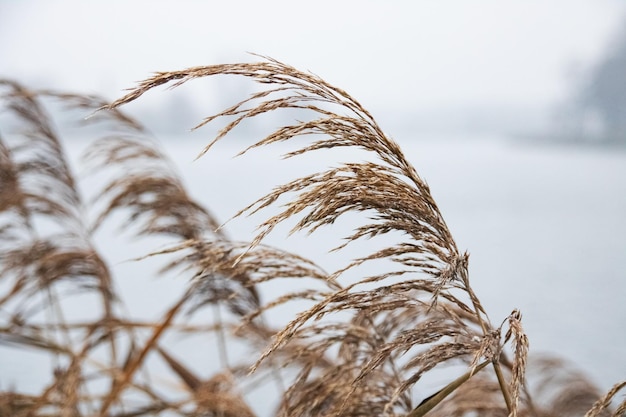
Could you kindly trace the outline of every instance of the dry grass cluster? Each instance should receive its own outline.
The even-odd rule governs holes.
[[[0,378],[0,416],[140,416],[145,415],[256,416],[259,406],[245,401],[251,389],[278,390],[277,416],[573,416],[622,416],[626,410],[626,401],[613,400],[626,383],[619,383],[603,397],[584,376],[555,359],[528,360],[529,343],[517,309],[507,317],[490,318],[470,285],[467,253],[460,252],[427,186],[393,140],[386,136],[373,118],[353,97],[319,78],[268,58],[259,62],[199,67],[154,75],[112,104],[93,97],[30,90],[13,81],[1,80],[0,199],[0,349],[34,349],[48,353],[55,365],[48,370],[53,381],[35,396],[10,389],[10,375]],[[200,156],[247,119],[282,110],[296,110],[303,119],[277,129],[243,151],[301,137],[305,146],[284,156],[289,158],[322,149],[350,147],[372,154],[371,160],[346,162],[281,185],[235,215],[239,216],[277,207],[248,243],[230,241],[212,214],[189,195],[168,160],[140,125],[118,109],[158,85],[178,86],[191,80],[216,75],[236,75],[258,81],[264,88],[247,99],[203,120],[197,127],[220,120],[228,121]],[[143,322],[127,315],[115,286],[118,278],[95,247],[94,231],[121,217],[137,235],[167,238],[168,247],[150,255],[168,259],[164,270],[176,270],[190,279],[182,298],[159,301],[169,305],[155,322]],[[358,241],[393,235],[396,243],[345,263],[339,270],[329,271],[295,253],[264,245],[264,238],[286,219],[296,219],[293,231],[313,232],[335,222],[348,212],[358,212],[364,220],[334,251]],[[90,169],[109,178],[95,202],[86,202],[77,187],[54,123],[45,108],[60,102],[70,116],[92,114],[83,127],[90,132],[107,132],[92,143],[85,157]],[[173,354],[164,341],[166,335],[186,332],[213,334],[220,371],[208,378],[198,376],[202,371]],[[87,320],[73,320],[65,314],[68,299],[76,293],[92,295],[100,305]],[[171,395],[172,385],[151,376],[147,356],[157,357],[185,384],[187,395]],[[267,311],[298,300],[303,309],[279,329],[266,320]],[[283,279],[312,283],[267,298],[260,295],[264,285]],[[449,364],[449,384],[431,395],[423,377]],[[179,319],[208,308],[212,319],[194,325]],[[256,354],[233,357],[229,352],[230,343],[243,346]],[[388,267],[384,273],[368,273],[368,264],[384,261]],[[93,206],[100,210],[94,223],[86,220]]]

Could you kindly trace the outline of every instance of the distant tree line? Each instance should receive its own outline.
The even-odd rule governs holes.
[[[622,28],[612,42],[604,56],[591,70],[576,92],[574,98],[564,112],[565,120],[564,126],[566,134],[572,139],[610,143],[626,144],[626,29]]]

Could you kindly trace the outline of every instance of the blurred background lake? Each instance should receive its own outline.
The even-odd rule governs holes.
[[[520,308],[533,353],[556,352],[586,371],[603,390],[626,377],[626,101],[626,3],[618,0],[530,2],[341,2],[321,1],[298,4],[284,1],[178,2],[175,6],[161,1],[42,1],[20,2],[0,0],[0,77],[15,79],[31,87],[97,94],[113,99],[153,72],[217,63],[257,60],[245,51],[267,55],[304,70],[309,70],[349,92],[372,113],[383,129],[396,140],[429,186],[460,248],[469,250],[471,279],[493,322],[501,321],[515,308]],[[197,162],[194,158],[215,132],[211,127],[192,133],[187,131],[203,118],[246,97],[255,86],[230,78],[193,83],[175,91],[153,91],[126,108],[153,132],[177,166],[191,193],[223,221],[276,185],[306,173],[355,156],[344,150],[316,154],[299,161],[278,162],[281,146],[256,151],[241,158],[231,158],[267,128],[290,119],[288,114],[248,124]],[[158,248],[158,243],[120,244],[117,230],[96,235],[97,241],[117,272],[128,299],[142,299],[128,307],[134,315],[159,314],[170,302],[172,288],[181,288],[186,280],[146,280],[141,268],[126,260]],[[266,241],[317,260],[329,271],[340,262],[327,253],[350,229],[345,224],[323,230],[318,238],[287,237],[281,229]],[[0,355],[0,388],[38,386],[38,362],[13,353]],[[230,221],[225,228],[232,238],[247,241],[260,217]],[[79,173],[87,168],[78,161],[86,142],[72,137],[65,142]]]

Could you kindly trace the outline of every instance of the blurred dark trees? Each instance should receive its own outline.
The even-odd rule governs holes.
[[[573,99],[561,116],[565,116],[563,121],[564,133],[571,139],[583,141],[591,141],[603,143],[617,143],[626,145],[626,25],[623,25],[619,32],[607,49],[603,57],[589,72],[575,94]],[[622,19],[625,24],[626,19]]]
[[[594,70],[588,84],[583,90],[581,96],[581,102],[582,106],[597,113],[603,126],[605,140],[614,140],[626,143],[626,30],[622,29],[617,40],[612,46],[605,57]]]

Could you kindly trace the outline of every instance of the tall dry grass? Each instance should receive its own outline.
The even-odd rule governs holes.
[[[469,255],[458,248],[426,184],[393,140],[387,137],[369,112],[347,93],[316,76],[267,58],[255,63],[206,66],[156,74],[110,105],[98,98],[30,90],[12,81],[2,81],[1,106],[9,127],[0,144],[1,189],[0,346],[5,349],[38,349],[55,358],[57,366],[49,370],[54,381],[34,396],[5,388],[0,395],[0,415],[159,415],[255,416],[260,405],[245,402],[249,389],[268,383],[279,393],[279,416],[423,416],[518,416],[624,415],[626,401],[614,400],[626,382],[619,383],[603,397],[584,376],[557,359],[528,359],[529,344],[520,312],[514,309],[508,317],[490,317],[471,286],[468,270]],[[350,147],[372,155],[365,161],[350,161],[286,182],[234,215],[239,216],[273,210],[248,243],[231,241],[213,215],[189,195],[170,162],[140,125],[118,109],[158,85],[178,86],[195,79],[218,75],[236,75],[257,81],[264,89],[203,121],[196,127],[227,120],[215,138],[199,154],[203,155],[246,120],[277,111],[297,111],[302,118],[262,136],[242,154],[261,146],[298,139],[305,144],[284,156],[290,158],[323,149]],[[119,279],[94,247],[94,231],[120,220],[139,236],[159,236],[171,242],[166,248],[146,255],[167,258],[166,270],[176,270],[190,278],[183,296],[159,302],[169,304],[154,322],[142,322],[126,314],[115,286]],[[330,271],[303,256],[263,244],[265,237],[286,220],[295,221],[292,232],[312,233],[352,212],[364,221],[333,250],[339,252],[355,242],[392,235],[396,241]],[[86,155],[87,166],[109,180],[94,203],[86,203],[77,187],[46,105],[60,101],[68,111],[93,115],[85,123],[107,133],[95,140]],[[220,371],[204,380],[193,363],[186,363],[167,346],[166,336],[185,332],[214,334]],[[77,291],[91,293],[100,303],[99,315],[82,322],[68,319],[64,313],[69,297]],[[159,358],[186,386],[186,396],[171,396],[171,387],[151,375],[149,356]],[[275,328],[265,317],[269,311],[293,302],[302,309],[283,327]],[[260,289],[284,279],[305,283],[267,299]],[[434,393],[425,377],[448,365],[449,383]],[[213,318],[195,326],[182,320],[207,307]],[[228,354],[232,344],[242,344],[257,354],[235,358]],[[368,273],[369,265],[382,262],[388,267],[383,273]],[[95,221],[88,223],[84,214],[92,206],[100,209]]]

